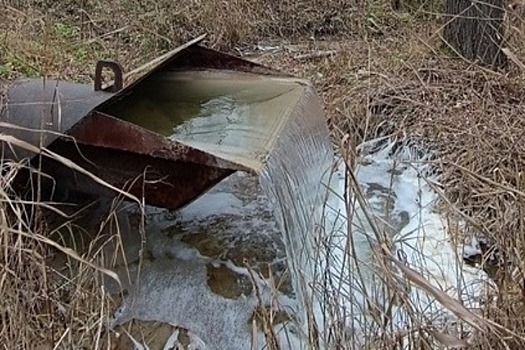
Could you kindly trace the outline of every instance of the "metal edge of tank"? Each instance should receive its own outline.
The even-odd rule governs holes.
[[[86,145],[124,151],[152,157],[152,163],[159,159],[184,162],[203,165],[209,167],[215,167],[224,169],[249,171],[251,170],[238,164],[222,159],[210,154],[175,141],[170,140],[163,136],[129,122],[122,120],[101,112],[93,111],[85,118],[76,124],[73,128],[69,130],[68,134],[72,139],[64,138],[65,141],[75,142]]]
[[[146,204],[173,210],[177,209],[191,202],[219,182],[234,172],[233,170],[178,160],[168,160],[116,149],[112,149],[70,142],[63,139],[58,139],[48,148],[52,151],[59,153],[91,173],[116,187],[144,200]],[[41,163],[41,171],[60,181],[60,186],[76,192],[100,196],[115,196],[119,194],[98,183],[88,176],[80,173],[56,161],[47,159]]]
[[[171,71],[200,70],[216,70],[233,71],[261,75],[285,77],[291,78],[293,76],[260,64],[249,61],[242,58],[201,46],[198,42],[194,42],[189,45],[185,45],[180,49],[174,50],[172,54],[167,57],[152,68],[145,74],[131,83],[113,96],[96,107],[95,109],[99,111],[103,111],[110,105],[116,103],[130,93],[140,84],[146,79],[150,79],[153,75]]]

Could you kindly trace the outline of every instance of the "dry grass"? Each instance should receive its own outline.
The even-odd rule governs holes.
[[[508,77],[483,71],[477,67],[468,67],[464,64],[448,64],[436,69],[419,69],[384,78],[374,84],[375,89],[368,99],[368,109],[372,116],[383,121],[377,125],[380,133],[391,132],[419,140],[436,152],[436,165],[442,173],[443,189],[446,199],[443,203],[443,210],[455,218],[466,222],[464,229],[458,233],[460,239],[468,239],[474,236],[488,238],[496,252],[494,257],[488,254],[484,257],[483,268],[498,282],[494,297],[484,310],[486,317],[523,336],[523,310],[524,280],[523,270],[524,243],[523,210],[524,198],[522,173],[525,165],[523,134],[525,123],[523,117],[525,110],[524,98],[519,77]],[[492,349],[501,346],[501,339],[482,338]],[[521,348],[523,342],[517,340],[515,346]],[[367,95],[371,92],[368,86]]]
[[[47,1],[8,1],[2,8],[0,15],[1,22],[6,28],[2,35],[1,44],[8,66],[4,66],[5,74],[12,76],[20,74],[56,76],[78,80],[89,80],[96,60],[102,57],[109,57],[119,60],[127,68],[134,68],[168,50],[203,33],[209,34],[205,42],[210,47],[231,51],[253,46],[270,39],[285,38],[289,40],[331,36],[348,37],[357,31],[356,12],[361,11],[354,1],[343,0],[333,1],[325,0],[312,2],[290,0],[277,2],[266,0],[253,2],[243,0],[210,2],[189,0],[174,2],[166,0],[143,2],[123,0],[110,4],[104,1],[90,0],[79,3]]]
[[[506,73],[497,73],[458,59],[452,59],[440,49],[439,24],[430,12],[436,10],[434,5],[412,6],[416,11],[393,13],[385,3],[337,0],[236,1],[167,1],[161,0],[145,2],[122,0],[112,3],[87,0],[80,2],[28,1],[9,1],[0,5],[0,74],[2,78],[42,75],[90,81],[97,57],[117,58],[128,68],[136,67],[163,52],[202,33],[208,33],[207,44],[212,47],[258,57],[259,61],[311,79],[324,99],[336,143],[345,134],[351,146],[378,135],[394,135],[402,139],[413,139],[435,151],[435,169],[442,173],[443,193],[442,209],[453,220],[467,223],[454,235],[459,241],[474,235],[488,236],[503,262],[486,262],[483,267],[492,274],[497,282],[483,310],[483,316],[502,325],[504,331],[485,333],[475,339],[479,349],[522,349],[525,332],[525,261],[525,183],[523,177],[525,166],[525,71],[515,63]],[[31,234],[45,230],[38,203],[28,207],[19,202],[10,189],[10,182],[19,165],[3,164],[0,216],[1,246],[0,292],[3,296],[0,338],[7,348],[23,348],[46,343],[59,344],[59,348],[91,348],[94,339],[102,343],[110,337],[102,325],[111,301],[99,286],[100,276],[78,260],[71,259],[70,274],[59,275],[48,267],[49,245],[34,238]],[[525,61],[522,7],[509,14],[509,40],[506,45],[520,63]],[[278,45],[276,52],[262,52],[255,47],[259,45]],[[382,347],[396,348],[400,342],[383,338]],[[420,331],[421,348],[426,348],[425,333]]]
[[[524,71],[515,67],[505,74],[493,72],[467,62],[453,60],[431,51],[417,58],[413,56],[401,65],[387,65],[380,59],[370,61],[381,66],[368,73],[363,82],[356,84],[345,98],[347,105],[339,122],[343,130],[350,130],[368,136],[393,135],[403,140],[414,140],[435,151],[434,168],[441,173],[443,199],[441,208],[453,220],[465,223],[458,232],[450,232],[456,239],[469,241],[472,236],[483,237],[490,241],[487,251],[480,259],[481,266],[495,281],[482,311],[484,317],[503,326],[498,332],[483,332],[483,337],[476,337],[475,345],[481,349],[492,348],[504,348],[519,349],[523,348],[525,331],[523,258],[525,254],[523,217],[524,209],[524,194],[523,171],[525,164],[523,134],[525,128]],[[508,44],[512,51],[521,51],[521,44],[511,40]]]
[[[119,298],[119,294],[111,296],[103,286],[103,279],[111,279],[120,284],[118,275],[104,267],[113,267],[112,262],[108,261],[108,246],[118,250],[109,255],[116,258],[121,243],[118,224],[115,211],[108,208],[101,217],[94,216],[97,212],[87,210],[93,203],[59,206],[55,203],[41,199],[40,182],[41,171],[26,162],[15,162],[3,159],[1,165],[2,176],[0,186],[0,292],[2,296],[2,312],[0,318],[0,338],[4,349],[24,349],[28,348],[53,349],[109,348],[115,335],[108,327],[108,321],[116,307],[114,297]],[[0,135],[3,143],[33,151],[79,171],[84,171],[68,160],[45,149],[39,149],[7,135]],[[28,171],[34,173],[33,180],[24,194],[19,191],[19,173]],[[91,175],[98,182],[107,185],[104,181]]]
[[[106,328],[108,315],[114,307],[114,302],[104,289],[100,287],[104,271],[96,266],[102,266],[103,258],[102,252],[96,249],[96,243],[102,236],[95,235],[92,243],[84,245],[73,241],[81,228],[75,225],[66,213],[57,209],[52,210],[53,216],[59,218],[62,224],[50,226],[45,219],[51,215],[52,204],[41,201],[25,201],[13,192],[12,185],[15,176],[24,165],[16,163],[2,162],[2,172],[0,222],[0,292],[2,296],[2,313],[0,317],[0,336],[3,348],[8,349],[28,348],[51,349],[92,348],[94,343],[97,349],[108,343],[111,335]],[[55,241],[47,237],[60,236],[62,238]],[[74,247],[79,249],[72,250],[67,247]]]

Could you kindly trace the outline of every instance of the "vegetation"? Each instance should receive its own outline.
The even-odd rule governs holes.
[[[517,2],[505,7],[503,53],[510,63],[505,70],[492,70],[452,51],[442,40],[442,3],[434,0],[412,0],[388,2],[381,0],[256,0],[206,1],[134,0],[100,1],[7,0],[0,5],[0,79],[9,81],[24,76],[42,76],[88,82],[92,80],[96,59],[113,57],[130,70],[190,39],[206,32],[206,46],[231,52],[312,80],[324,101],[335,144],[350,149],[349,160],[357,158],[356,144],[380,135],[419,142],[435,151],[433,165],[442,175],[442,211],[453,222],[465,222],[463,226],[451,225],[451,237],[460,242],[474,234],[489,238],[502,263],[482,262],[482,267],[491,273],[495,282],[487,287],[487,296],[480,314],[485,323],[472,336],[462,335],[475,349],[521,349],[525,344],[525,181],[523,177],[525,166],[525,45],[524,6]],[[100,287],[102,277],[110,272],[95,268],[104,256],[97,247],[114,238],[103,230],[95,239],[100,245],[88,244],[81,255],[60,245],[54,237],[66,237],[79,227],[69,221],[71,212],[57,212],[61,224],[52,226],[43,217],[50,207],[36,196],[33,203],[24,202],[15,196],[11,187],[14,175],[28,165],[2,162],[0,221],[0,293],[2,297],[0,319],[0,344],[7,349],[37,348],[48,349],[110,348],[115,336],[105,330],[105,318],[116,303]],[[410,347],[416,349],[432,348],[427,340],[430,329],[423,326],[410,332]],[[374,348],[400,348],[399,334],[385,332]],[[61,251],[66,260],[53,264],[52,256]],[[103,226],[112,228],[110,217]],[[444,340],[443,345],[458,345]]]

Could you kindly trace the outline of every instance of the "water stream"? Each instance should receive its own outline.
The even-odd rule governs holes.
[[[439,188],[439,176],[434,173],[428,162],[430,155],[429,151],[408,143],[400,143],[385,139],[376,139],[358,146],[359,157],[354,173],[357,181],[357,185],[364,198],[363,202],[356,200],[358,188],[350,186],[349,201],[345,200],[345,165],[341,162],[334,176],[324,215],[325,220],[327,247],[321,269],[327,271],[324,286],[323,312],[318,317],[325,320],[325,331],[331,330],[334,320],[346,324],[347,333],[337,339],[349,348],[368,348],[373,345],[373,341],[384,332],[401,334],[422,324],[429,324],[443,332],[458,335],[462,326],[456,317],[428,293],[413,286],[390,264],[386,264],[379,245],[386,244],[399,260],[420,274],[429,284],[459,301],[469,309],[476,311],[480,306],[487,277],[484,272],[462,263],[462,246],[455,246],[449,236],[446,219],[440,215],[436,207],[439,197],[434,188]]]
[[[186,331],[194,349],[263,349],[267,341],[278,341],[283,349],[303,349],[315,333],[309,325],[315,316],[321,344],[333,341],[327,334],[336,323],[344,323],[349,335],[343,341],[351,348],[362,346],[368,331],[373,332],[375,326],[370,308],[383,309],[391,296],[380,275],[376,256],[378,240],[374,229],[378,227],[384,237],[408,264],[417,269],[441,289],[476,304],[479,275],[460,266],[458,255],[447,240],[446,229],[439,215],[433,209],[437,196],[421,174],[430,174],[421,164],[426,155],[416,148],[377,140],[360,146],[361,157],[355,173],[367,205],[351,204],[351,218],[345,198],[355,198],[353,191],[346,194],[345,167],[340,165],[334,174],[334,153],[318,98],[313,89],[301,81],[217,73],[211,75],[195,72],[169,75],[138,91],[128,104],[112,106],[106,111],[178,141],[248,167],[253,173],[237,172],[177,213],[148,207],[146,219],[146,237],[143,243],[135,222],[138,214],[132,209],[123,209],[121,219],[126,260],[118,268],[128,293],[113,321],[115,327],[133,319],[162,322]],[[407,294],[421,315],[452,317],[422,292],[412,290]],[[401,329],[411,322],[402,306],[397,305],[391,310],[392,328]],[[263,330],[269,312],[276,339],[265,338]]]
[[[249,168],[253,174],[236,173],[187,207],[176,213],[151,210],[148,216],[146,246],[140,248],[138,239],[126,238],[127,261],[136,261],[122,269],[122,274],[134,276],[140,272],[140,278],[130,278],[125,288],[130,292],[115,320],[115,324],[125,323],[133,318],[160,321],[178,325],[197,334],[209,349],[245,349],[250,342],[255,348],[262,348],[268,339],[263,336],[264,320],[257,321],[267,310],[283,348],[304,348],[307,335],[307,306],[311,308],[312,300],[310,284],[314,281],[313,255],[316,238],[315,225],[320,222],[325,177],[330,168],[333,156],[329,135],[317,95],[309,85],[298,79],[267,77],[238,73],[213,71],[163,74],[136,88],[126,102],[109,106],[105,112],[144,127],[177,141]],[[137,263],[139,251],[145,252],[147,260]],[[166,302],[181,307],[169,307]]]

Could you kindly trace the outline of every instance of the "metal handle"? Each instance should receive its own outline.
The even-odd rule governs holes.
[[[111,60],[101,60],[97,62],[95,73],[94,86],[95,91],[101,91],[116,92],[120,91],[123,87],[123,67],[118,62]],[[114,78],[113,84],[107,88],[103,89],[102,84],[102,74],[103,68],[108,68],[113,72]]]

